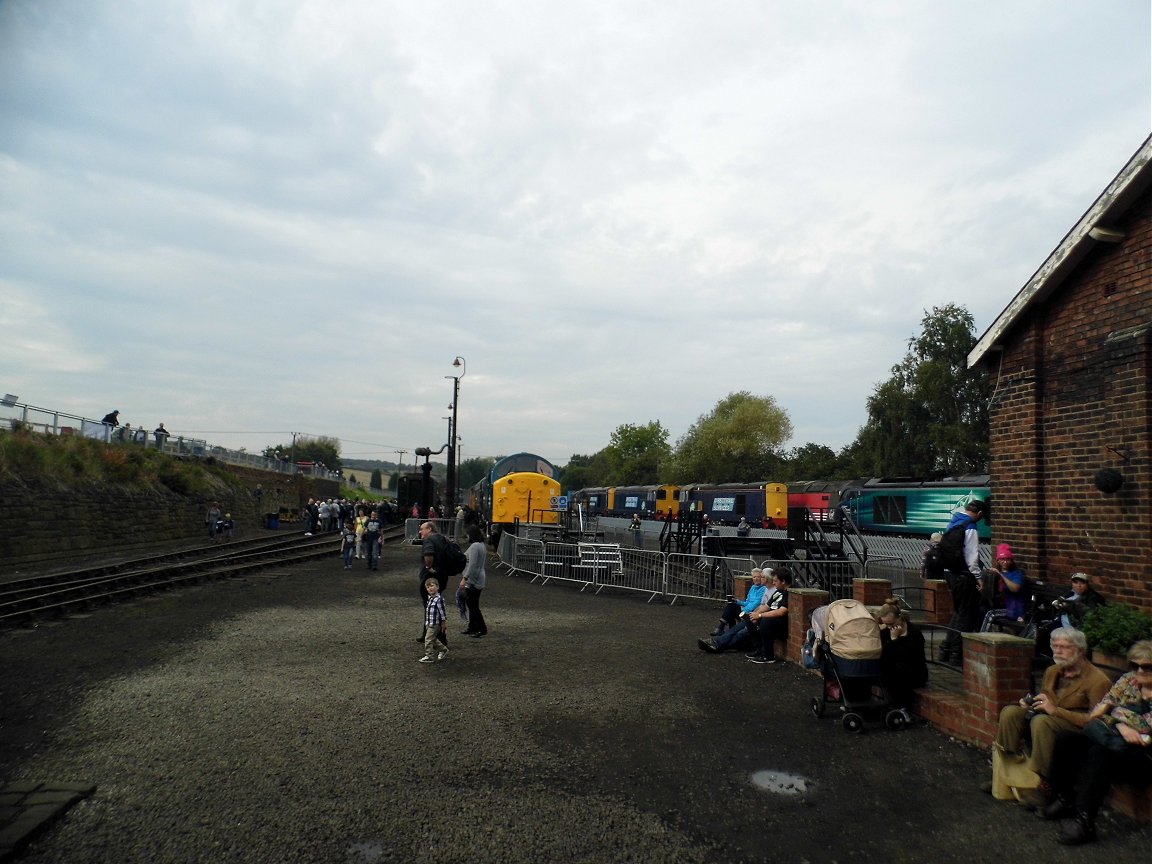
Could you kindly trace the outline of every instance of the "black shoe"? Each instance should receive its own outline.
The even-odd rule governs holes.
[[[461,635],[474,635],[474,631],[468,630],[467,629],[463,631],[459,631]]]
[[[745,657],[750,660],[763,657],[763,654],[759,652],[750,652],[745,654]]]
[[[487,630],[482,632],[475,632],[468,634],[475,638],[481,638],[487,635]]]
[[[1062,825],[1061,833],[1057,837],[1058,842],[1064,845],[1082,845],[1096,840],[1096,833],[1094,823],[1084,812],[1078,812],[1074,818],[1065,820]]]
[[[1071,803],[1062,798],[1058,797],[1039,811],[1040,817],[1045,820],[1050,821],[1067,818],[1075,815],[1075,810]]]
[[[710,653],[719,653],[719,650],[714,641],[710,639],[698,639],[698,646],[700,649]]]

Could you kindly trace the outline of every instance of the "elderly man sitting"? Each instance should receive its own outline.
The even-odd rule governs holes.
[[[997,737],[993,749],[993,772],[992,793],[1000,800],[1016,799],[1030,809],[1045,806],[1051,795],[1048,780],[1055,741],[1059,733],[1078,731],[1087,724],[1089,711],[1108,693],[1111,683],[1109,677],[1086,659],[1087,643],[1083,632],[1071,627],[1060,627],[1051,632],[1051,647],[1055,664],[1046,670],[1039,693],[1030,700],[1021,699],[1018,704],[1005,706],[1000,713]],[[1027,755],[1023,751],[1026,740],[1031,742]]]

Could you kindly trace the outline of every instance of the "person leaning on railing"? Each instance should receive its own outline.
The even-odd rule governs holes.
[[[1078,845],[1096,840],[1095,818],[1110,788],[1115,782],[1143,786],[1152,785],[1152,639],[1134,643],[1128,653],[1131,671],[1122,676],[1091,711],[1089,722],[1079,734],[1060,736],[1055,746],[1050,779],[1056,798],[1043,812],[1044,819],[1064,819],[1058,841],[1065,845]]]

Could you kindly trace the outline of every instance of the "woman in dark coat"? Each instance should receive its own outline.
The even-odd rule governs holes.
[[[881,658],[881,681],[887,693],[891,706],[902,711],[907,720],[912,721],[908,710],[914,690],[925,685],[928,679],[924,637],[917,627],[913,624],[897,598],[889,598],[876,614],[881,626],[882,653]]]

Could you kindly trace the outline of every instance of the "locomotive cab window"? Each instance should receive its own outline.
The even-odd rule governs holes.
[[[877,523],[892,525],[906,525],[908,520],[907,496],[875,496],[874,501],[874,518]]]

